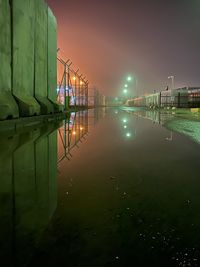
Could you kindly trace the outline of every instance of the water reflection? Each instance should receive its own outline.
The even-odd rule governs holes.
[[[1,262],[7,262],[6,267],[12,264],[9,259],[17,266],[21,266],[29,261],[34,245],[42,231],[52,217],[57,205],[57,188],[56,184],[57,164],[57,135],[54,124],[50,124],[44,127],[24,132],[7,136],[7,134],[1,135],[0,142],[0,206],[0,250]]]
[[[129,266],[130,262],[136,266],[199,266],[200,259],[199,248],[200,218],[197,212],[200,206],[198,164],[199,150],[195,144],[162,126],[166,126],[165,115],[136,110],[136,112],[107,109],[74,112],[59,125],[51,124],[24,132],[6,135],[1,135],[0,142],[0,237],[0,254],[2,262],[7,261],[6,266],[12,265],[11,258],[14,266]],[[97,124],[101,118],[101,123]]]
[[[67,119],[63,122],[63,126],[58,130],[58,145],[59,143],[58,150],[58,163],[59,163],[65,159],[65,158],[69,160],[72,158],[72,151],[75,147],[79,148],[79,143],[81,143],[83,139],[85,139],[88,133],[89,128],[88,123],[88,111],[80,111],[82,112],[75,113],[71,113],[71,115],[69,119]]]
[[[94,127],[98,122],[100,119],[104,118],[106,113],[106,108],[101,108],[103,109],[97,109],[85,110],[75,113],[71,113],[70,117],[63,121],[63,126],[58,129],[58,164],[62,162],[65,159],[69,160],[73,157],[72,152],[75,148],[79,148],[80,144],[85,140],[89,132],[90,128]]]
[[[166,121],[171,120],[174,116],[174,114],[172,113],[159,111],[157,110],[149,110],[134,108],[126,108],[122,110],[125,111],[130,114],[133,114],[139,118],[144,118],[150,120],[154,123],[163,125]]]
[[[196,118],[191,114],[187,114],[186,113],[185,118],[183,114],[177,114],[174,112],[167,112],[163,111],[138,109],[131,108],[131,109],[127,108],[123,110],[128,113],[138,117],[139,118],[144,118],[150,120],[155,124],[159,124],[170,130],[170,136],[165,138],[168,141],[173,141],[173,132],[176,132],[188,137],[194,141],[200,144],[200,124],[198,119]]]
[[[94,126],[100,118],[105,117],[105,110],[91,110],[72,113],[63,121],[59,123],[50,123],[40,127],[13,132],[0,133],[0,232],[0,257],[1,263],[6,262],[6,266],[28,266],[34,254],[35,249],[57,208],[57,172],[58,164],[65,159],[71,160],[72,156],[72,152],[75,147],[79,148],[83,140],[87,137],[90,128]]]

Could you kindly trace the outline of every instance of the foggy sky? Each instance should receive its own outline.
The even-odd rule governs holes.
[[[174,75],[176,87],[183,86],[200,86],[200,72],[199,68],[200,62],[200,2],[197,0],[134,0],[130,1],[126,0],[69,0],[48,0],[48,2],[58,20],[58,45],[64,53],[61,55],[72,60],[75,68],[79,67],[89,80],[91,85],[96,85],[104,94],[113,96],[121,94],[126,76],[131,75],[138,78],[137,92],[135,92],[135,85],[133,82],[130,92],[139,94],[163,89],[171,82],[166,78],[170,75]]]

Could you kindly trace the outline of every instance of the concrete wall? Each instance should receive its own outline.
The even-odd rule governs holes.
[[[56,94],[57,72],[56,68],[57,46],[57,26],[55,17],[48,7],[44,0],[16,0],[12,1],[6,0],[0,0],[0,30],[1,34],[0,43],[0,60],[1,64],[0,73],[0,121],[12,117],[12,118],[44,114],[49,114],[59,110],[59,106],[56,102]]]
[[[8,118],[11,117],[15,118],[19,116],[19,113],[17,104],[14,99],[11,88],[12,88],[11,81],[12,76],[11,69],[12,64],[11,59],[11,12],[9,2],[9,0],[0,0],[0,35],[1,33],[0,40],[0,65],[1,63],[0,72],[0,120],[3,120]]]
[[[34,40],[35,18],[35,2],[31,0],[14,0],[12,8],[13,32],[13,41],[12,45],[13,53],[13,93],[16,98],[18,102],[21,117],[22,116],[31,116],[40,114],[40,106],[34,97]]]
[[[43,0],[35,0],[36,5],[35,10],[36,14],[35,15],[35,95],[37,99],[41,106],[41,114],[48,114],[53,113],[53,105],[48,99],[48,43],[48,31],[47,33],[48,27],[48,8],[46,4]],[[56,56],[57,42],[56,46],[50,57]],[[55,72],[56,75],[56,69]],[[55,39],[56,41],[56,36]],[[55,89],[56,91],[56,86]]]
[[[57,50],[57,23],[55,18],[51,10],[48,8],[48,53],[48,97],[54,102],[57,97],[57,89],[56,91],[57,85],[57,57],[54,51]]]

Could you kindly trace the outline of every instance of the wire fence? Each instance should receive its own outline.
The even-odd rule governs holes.
[[[65,109],[72,107],[85,107],[83,108],[103,106],[105,105],[105,96],[96,88],[89,88],[89,82],[85,75],[81,74],[79,69],[75,69],[72,65],[73,65],[71,59],[63,60],[63,58],[66,58],[65,53],[58,48],[57,65],[57,72],[58,82],[57,91],[57,101],[64,105]]]

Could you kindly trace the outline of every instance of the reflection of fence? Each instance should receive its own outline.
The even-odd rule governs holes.
[[[72,158],[72,153],[71,153],[74,148],[79,148],[79,144],[85,139],[89,132],[89,129],[92,129],[98,121],[105,117],[105,112],[106,112],[105,108],[100,108],[96,109],[89,109],[71,113],[71,114],[70,118],[63,121],[63,125],[58,131],[58,163],[59,163],[66,158],[69,160]]]
[[[58,147],[58,163],[59,163],[66,158],[67,158],[69,161],[72,156],[71,152],[75,147],[79,148],[78,144],[82,142],[83,138],[84,139],[88,132],[88,110],[84,110],[86,111],[82,111],[75,113],[71,113],[71,115],[70,119],[64,121],[64,125],[58,131],[59,140],[58,141],[59,146]]]

